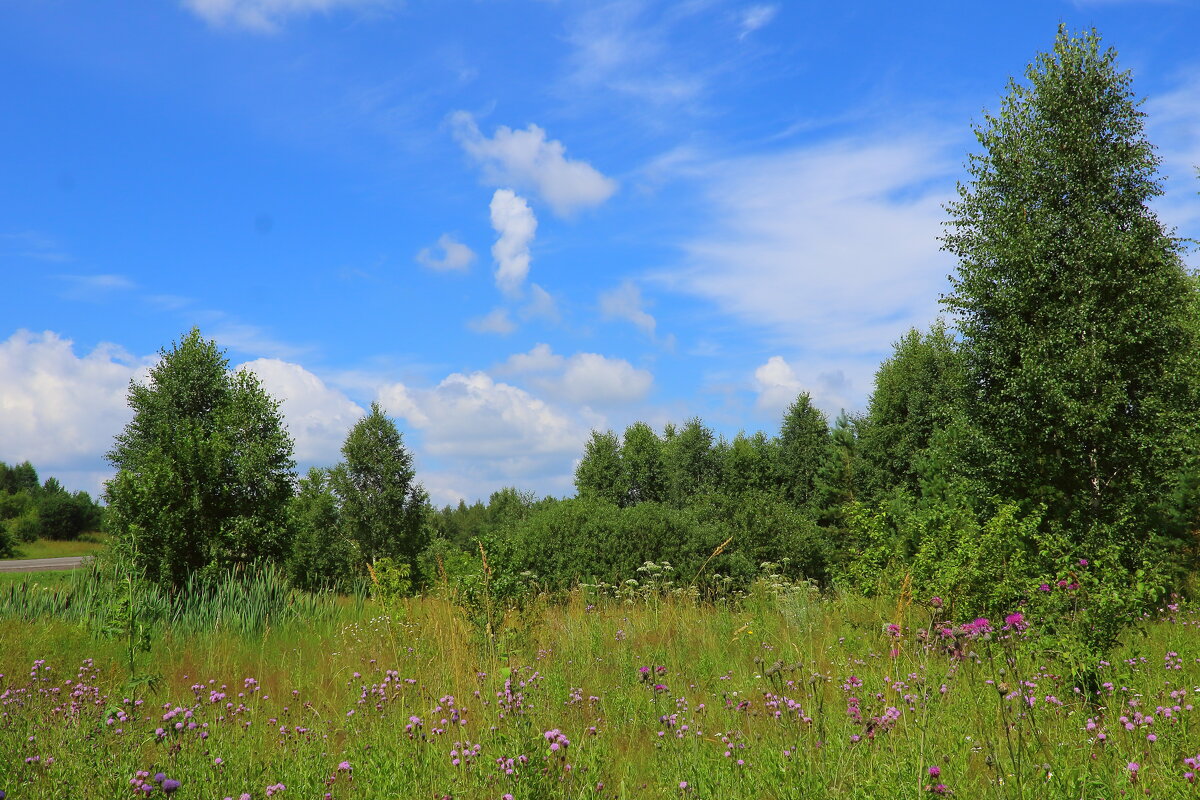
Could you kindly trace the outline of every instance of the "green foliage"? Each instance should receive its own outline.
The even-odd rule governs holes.
[[[407,565],[411,581],[420,583],[418,557],[428,543],[429,529],[426,524],[428,498],[422,486],[416,482],[412,455],[403,445],[402,435],[378,405],[373,403],[369,413],[351,429],[342,447],[343,462],[330,471],[330,484],[339,501],[341,526],[345,536],[353,542],[361,558],[370,564],[383,556]]]
[[[575,484],[578,496],[618,505],[625,505],[629,496],[629,480],[621,459],[621,443],[612,431],[593,431],[575,474]]]
[[[18,542],[15,536],[10,532],[9,527],[4,521],[0,521],[0,558],[12,558],[15,554]]]
[[[913,583],[925,597],[942,597],[947,607],[947,617],[952,619],[979,616],[997,618],[1016,610],[1019,600],[1027,594],[1033,566],[1038,563],[1035,541],[1041,518],[1040,513],[1024,514],[1016,503],[999,503],[989,517],[979,522],[972,507],[961,502],[920,504],[902,521],[909,539],[918,543],[912,566]]]
[[[953,217],[943,245],[960,260],[952,291],[943,301],[958,317],[965,356],[967,420],[979,435],[980,455],[969,467],[996,494],[1046,509],[1045,522],[1067,532],[1082,546],[1096,548],[1118,541],[1131,567],[1138,544],[1152,523],[1151,510],[1169,485],[1189,433],[1196,429],[1195,325],[1188,320],[1191,288],[1180,258],[1180,244],[1166,233],[1147,203],[1162,191],[1155,177],[1158,160],[1143,133],[1143,116],[1130,88],[1130,73],[1119,71],[1114,50],[1102,51],[1094,31],[1076,39],[1060,28],[1052,52],[1040,54],[1026,72],[1027,84],[1011,81],[998,116],[987,115],[975,134],[984,149],[969,160],[970,182],[959,187],[959,199],[948,207]]]
[[[964,391],[962,353],[945,324],[939,321],[925,335],[913,328],[895,344],[893,355],[878,368],[866,416],[859,427],[860,441],[861,480],[869,498],[878,498],[897,487],[915,493],[919,491],[921,463],[938,432],[946,428],[961,405]]]
[[[251,372],[232,373],[214,342],[204,340],[195,328],[169,350],[164,349],[146,384],[131,382],[128,397],[134,417],[117,437],[107,459],[119,471],[107,488],[109,526],[124,549],[151,582],[164,586],[181,587],[192,573],[203,568],[214,574],[263,558],[280,559],[288,552],[286,506],[292,492],[292,441],[283,427],[276,401],[269,397]]]
[[[18,542],[35,542],[42,534],[42,525],[40,516],[37,506],[31,503],[21,515],[12,519],[7,522],[8,531],[12,539]]]
[[[372,581],[372,592],[374,596],[384,602],[390,603],[413,594],[414,589],[411,570],[408,562],[399,562],[389,557],[381,557],[376,559],[370,569]]]
[[[667,476],[667,497],[677,507],[686,506],[695,498],[714,490],[721,482],[722,461],[714,449],[714,433],[698,418],[692,418],[678,431],[669,425],[663,447],[663,455]]]
[[[818,474],[828,455],[829,427],[825,415],[813,405],[809,394],[804,392],[792,403],[785,414],[780,432],[776,463],[777,474],[776,479],[785,496],[797,505],[804,505],[813,501],[816,493]]]
[[[663,442],[649,425],[643,422],[636,422],[625,430],[622,441],[621,464],[628,483],[628,496],[625,504],[634,505],[644,502],[664,502],[668,500],[670,488],[668,471],[664,456]]]
[[[60,490],[43,494],[38,505],[41,537],[54,540],[76,540],[83,533],[100,529],[103,509],[94,503],[88,494],[82,491],[72,494]]]
[[[298,483],[298,491],[289,504],[288,523],[291,530],[292,549],[287,562],[288,575],[292,585],[309,591],[335,588],[347,589],[354,577],[357,555],[353,544],[345,535],[342,528],[338,502],[330,484],[329,470],[313,467]]]
[[[14,542],[20,541],[29,542],[42,538],[57,540],[76,540],[84,532],[100,530],[104,510],[85,492],[68,493],[56,478],[50,476],[41,486],[37,482],[37,472],[28,461],[11,468],[0,461],[0,534]]]
[[[769,439],[763,432],[759,431],[749,437],[740,432],[723,452],[717,451],[721,457],[721,486],[726,493],[736,496],[751,492],[766,492],[774,490],[777,471],[778,442]]]

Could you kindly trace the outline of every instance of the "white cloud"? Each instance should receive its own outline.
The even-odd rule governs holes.
[[[644,302],[639,288],[633,282],[625,281],[618,287],[600,294],[599,303],[602,314],[607,318],[626,319],[653,339],[655,336],[657,323],[654,317],[644,310]]]
[[[527,375],[529,383],[543,393],[560,400],[593,408],[627,404],[645,399],[653,384],[653,376],[648,370],[636,368],[626,360],[593,353],[576,353],[568,358],[553,353],[549,345],[543,343],[537,345],[528,352],[515,354],[497,369],[500,374]]]
[[[495,380],[483,372],[451,374],[432,388],[422,389],[396,383],[380,387],[377,399],[388,413],[404,420],[421,434],[421,452],[437,460],[438,468],[419,474],[438,502],[450,502],[462,497],[485,497],[489,492],[506,485],[527,486],[534,482],[564,491],[570,486],[570,464],[581,452],[589,432],[587,424],[518,387]]]
[[[569,159],[565,156],[565,147],[559,140],[547,140],[545,130],[531,123],[525,130],[515,130],[500,125],[491,139],[483,135],[473,117],[468,112],[458,111],[450,117],[455,137],[466,151],[484,168],[486,180],[493,185],[513,185],[523,190],[532,189],[560,216],[568,216],[582,209],[601,205],[616,191],[617,184],[584,161]]]
[[[519,295],[523,283],[529,271],[531,258],[529,249],[537,229],[537,219],[525,200],[507,188],[495,191],[490,204],[491,225],[499,236],[492,248],[492,254],[497,266],[495,278],[498,287],[507,295]]]
[[[213,319],[215,324],[211,332],[211,338],[217,342],[219,346],[249,355],[288,359],[294,359],[311,352],[311,347],[294,345],[277,339],[262,327],[230,320],[228,315],[223,312],[203,312],[201,316]]]
[[[688,266],[661,277],[669,284],[710,300],[720,310],[772,335],[780,347],[802,350],[811,357],[845,359],[875,357],[912,325],[923,326],[933,317],[953,261],[939,250],[943,204],[952,191],[954,168],[940,137],[912,135],[876,141],[841,141],[711,165],[704,190],[710,206],[695,237],[684,243]]]
[[[842,410],[854,407],[855,381],[841,369],[832,368],[825,371],[816,371],[815,378],[805,381],[799,376],[795,366],[779,356],[773,356],[755,370],[753,384],[757,394],[756,407],[761,412],[780,416],[801,393],[807,391],[812,399],[813,404],[824,412],[831,423]],[[810,364],[801,368],[808,372],[815,371]]]
[[[502,374],[523,374],[553,371],[561,369],[565,358],[554,353],[549,345],[544,343],[539,343],[526,353],[517,353],[512,355],[496,370]]]
[[[295,443],[295,458],[300,465],[330,466],[340,460],[340,448],[348,431],[366,412],[339,390],[330,387],[316,375],[297,364],[275,359],[263,358],[240,364],[236,369],[252,371],[258,376],[264,389],[280,402],[280,411]]]
[[[444,234],[439,237],[436,246],[441,251],[440,255],[435,254],[434,247],[426,247],[419,251],[416,257],[417,262],[426,267],[438,271],[466,271],[475,260],[475,253],[466,245],[457,241],[448,234]]]
[[[68,487],[97,491],[96,475],[109,476],[102,456],[112,447],[113,439],[132,416],[125,402],[130,380],[144,378],[155,357],[135,358],[113,344],[100,344],[83,357],[75,354],[72,341],[49,331],[40,334],[19,330],[0,344],[0,459],[10,463],[30,460],[44,476],[76,473],[89,484]]]
[[[740,14],[740,30],[739,39],[743,39],[751,33],[764,27],[772,21],[779,11],[779,6],[772,4],[761,4],[748,7]]]
[[[572,69],[561,92],[567,98],[584,96],[593,101],[597,90],[612,92],[623,105],[632,100],[636,105],[674,113],[693,105],[706,90],[705,70],[712,68],[711,53],[698,53],[686,26],[680,24],[697,14],[705,12],[712,3],[689,2],[658,6],[660,13],[655,14],[651,4],[635,0],[615,0],[611,2],[588,4],[587,10],[568,22],[568,41],[574,48],[571,58]],[[645,122],[656,124],[662,120],[652,119]]]
[[[755,384],[758,393],[757,404],[760,409],[766,411],[776,411],[786,408],[805,389],[793,368],[780,356],[772,356],[766,363],[758,367],[754,373]]]
[[[237,27],[263,33],[275,32],[286,18],[309,15],[315,13],[326,13],[343,8],[361,7],[386,4],[386,0],[183,0],[183,5],[211,25]]]
[[[506,335],[511,333],[516,329],[516,325],[509,317],[507,309],[497,308],[483,316],[469,320],[467,325],[470,330],[479,333]]]

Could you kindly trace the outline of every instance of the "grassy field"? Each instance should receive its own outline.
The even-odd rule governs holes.
[[[36,559],[95,555],[107,549],[109,538],[107,534],[99,533],[89,533],[74,541],[61,541],[41,539],[31,542],[21,543],[12,559]]]
[[[186,635],[156,628],[129,673],[129,632],[56,619],[0,618],[0,786],[10,799],[158,796],[157,772],[183,798],[665,798],[916,798],[947,794],[970,798],[1195,797],[1193,759],[1200,759],[1200,616],[1185,608],[1164,608],[1102,668],[1102,685],[1092,697],[1065,682],[1050,659],[1023,654],[1020,631],[939,625],[928,609],[860,598],[820,598],[802,591],[778,598],[761,588],[737,604],[711,606],[670,598],[625,603],[575,594],[565,603],[538,602],[493,621],[493,639],[453,602],[434,596],[391,605],[342,598],[239,634],[228,625]]]

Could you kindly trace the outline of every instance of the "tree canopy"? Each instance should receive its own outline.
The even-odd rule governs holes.
[[[204,568],[226,569],[262,558],[282,559],[288,552],[286,509],[294,481],[293,443],[283,426],[277,405],[250,371],[231,372],[222,352],[195,329],[161,353],[146,383],[131,382],[127,398],[134,416],[118,436],[107,460],[118,470],[106,489],[111,529],[149,579],[167,585],[180,585],[190,573]]]

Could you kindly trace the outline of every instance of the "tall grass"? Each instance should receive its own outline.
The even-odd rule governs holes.
[[[277,797],[425,798],[924,798],[946,791],[965,798],[1191,797],[1187,759],[1200,756],[1200,730],[1193,705],[1200,700],[1200,617],[1183,607],[1165,607],[1104,664],[1099,695],[1075,690],[1048,656],[1025,649],[1020,633],[1002,628],[944,636],[932,609],[893,598],[832,597],[759,585],[739,601],[708,604],[683,596],[620,600],[577,591],[558,603],[543,595],[516,609],[497,609],[491,634],[450,597],[434,596],[391,603],[286,596],[265,572],[258,589],[208,588],[207,601],[167,602],[143,660],[159,681],[130,689],[121,639],[95,635],[75,606],[60,604],[34,624],[0,604],[0,696],[0,787],[12,798],[133,798],[130,782],[160,771],[183,784],[175,798],[265,798],[269,786]],[[86,588],[69,597],[87,606]]]

